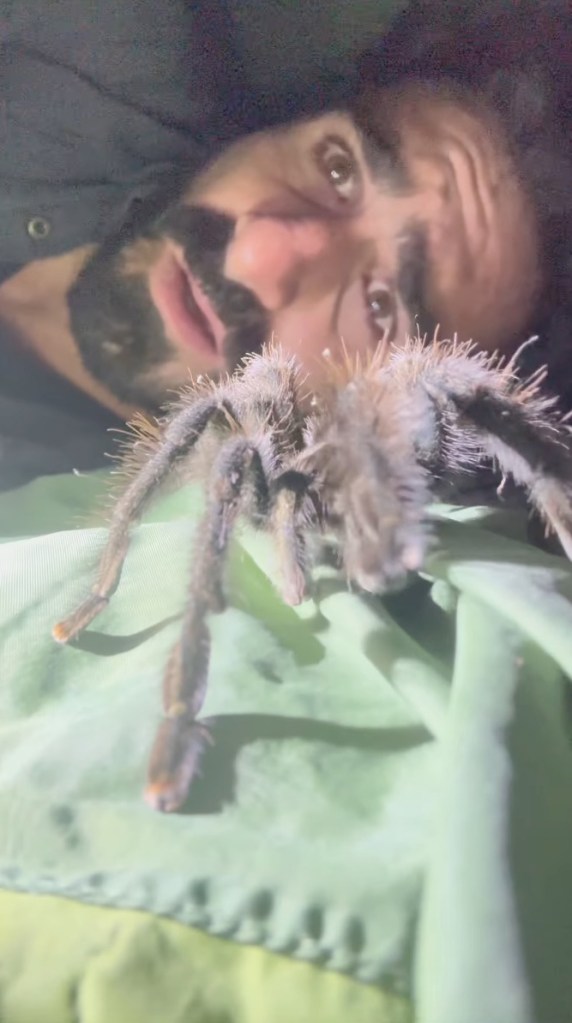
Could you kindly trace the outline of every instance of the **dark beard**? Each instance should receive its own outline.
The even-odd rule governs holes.
[[[182,245],[190,269],[197,278],[227,330],[224,346],[227,369],[232,370],[246,353],[259,351],[269,335],[267,314],[254,295],[241,285],[224,278],[222,271],[226,248],[234,230],[232,218],[211,210],[174,204],[170,195],[145,205],[99,248],[83,269],[68,295],[71,329],[83,363],[87,370],[121,401],[156,411],[168,397],[164,386],[153,382],[153,369],[159,369],[174,353],[166,338],[162,321],[151,299],[144,275],[126,275],[121,272],[124,256],[131,245],[141,240],[155,240],[167,236]]]
[[[246,354],[259,352],[265,342],[271,338],[268,314],[257,298],[249,289],[224,277],[223,266],[227,246],[234,232],[235,224],[230,217],[205,208],[180,206],[167,212],[158,225],[158,234],[168,236],[182,245],[186,262],[200,282],[204,292],[227,329],[224,345],[224,351],[227,368],[232,371]]]

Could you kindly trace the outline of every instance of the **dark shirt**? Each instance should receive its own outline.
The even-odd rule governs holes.
[[[120,420],[44,365],[31,354],[16,346],[5,332],[0,331],[0,491],[19,487],[37,476],[74,471],[86,471],[110,466],[105,452],[112,452],[115,446],[109,429],[125,426]]]
[[[245,108],[240,72],[224,29],[224,4],[217,2],[126,0],[51,0],[46,5],[33,0],[3,0],[0,19],[0,281],[31,260],[57,254],[90,242],[97,242],[123,214],[131,199],[149,188],[170,165],[196,168],[242,125],[241,111]]]
[[[153,190],[173,168],[188,167],[190,173],[202,166],[223,142],[248,125],[242,115],[244,88],[225,28],[224,3],[144,0],[53,0],[44,4],[31,0],[3,0],[0,19],[0,283],[31,260],[56,255],[102,238],[124,217],[131,202]],[[41,474],[96,468],[109,463],[104,454],[113,447],[107,428],[121,424],[111,415],[16,345],[0,325],[0,489],[17,486]]]
[[[57,255],[82,245],[99,242],[124,219],[131,203],[150,194],[172,171],[186,167],[192,175],[233,136],[324,103],[319,87],[296,94],[290,78],[285,89],[252,89],[250,61],[239,61],[234,50],[242,9],[236,0],[148,0],[2,0],[0,14],[0,284],[32,260]],[[17,485],[39,474],[108,465],[103,453],[111,447],[106,429],[115,419],[4,337],[0,323],[0,488]],[[324,74],[324,96],[348,88],[348,75],[337,72]],[[244,10],[250,41],[255,43],[263,27]],[[281,3],[254,5],[250,14],[271,8],[267,20],[281,16]],[[395,0],[381,4],[379,19],[383,21]],[[266,59],[266,36],[262,33],[262,65]],[[272,43],[282,51],[280,39]],[[311,14],[311,3],[302,7]],[[289,61],[296,68],[300,58]],[[312,59],[312,73],[319,78]]]

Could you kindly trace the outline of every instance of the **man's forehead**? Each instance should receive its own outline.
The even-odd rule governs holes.
[[[357,131],[353,116],[349,108],[339,108],[313,116],[309,116],[299,119],[295,122],[280,129],[276,129],[276,134],[281,133],[287,138],[299,137],[309,141],[313,138],[321,138],[324,133],[333,132],[337,130],[356,135]]]
[[[350,110],[338,109],[315,116],[309,116],[286,125],[255,133],[232,144],[199,174],[194,180],[190,181],[184,197],[184,202],[199,202],[214,186],[218,187],[226,180],[237,186],[241,181],[246,187],[250,181],[253,185],[262,178],[268,179],[287,174],[289,170],[303,169],[303,161],[312,154],[316,145],[329,135],[339,136],[355,148],[363,150],[362,133]]]

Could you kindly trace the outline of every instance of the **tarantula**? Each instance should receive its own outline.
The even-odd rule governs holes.
[[[329,390],[309,400],[298,364],[274,346],[246,359],[235,373],[218,383],[199,381],[183,394],[177,407],[159,425],[158,437],[139,432],[139,450],[130,456],[132,478],[113,511],[108,538],[91,595],[52,632],[59,643],[71,641],[104,608],[118,584],[129,541],[129,529],[159,485],[176,469],[187,475],[202,452],[208,464],[206,510],[195,541],[189,595],[180,636],[167,664],[163,685],[163,715],[151,756],[145,798],[156,810],[174,811],[184,803],[209,735],[199,716],[207,688],[210,650],[209,615],[224,609],[224,562],[232,530],[239,514],[273,533],[278,550],[281,576],[279,590],[292,605],[304,599],[315,552],[313,540],[326,532],[336,538],[346,575],[367,591],[381,593],[421,566],[432,534],[425,510],[438,482],[457,469],[489,459],[528,491],[530,501],[558,536],[567,555],[572,558],[572,457],[567,424],[557,413],[555,401],[540,394],[541,374],[523,383],[516,376],[515,365],[456,341],[425,343],[419,337],[362,365],[356,362],[331,370]]]

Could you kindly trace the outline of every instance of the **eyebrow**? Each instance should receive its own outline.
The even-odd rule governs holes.
[[[420,335],[433,335],[437,325],[426,304],[426,292],[427,272],[429,268],[428,241],[425,227],[418,221],[410,220],[397,240],[399,267],[397,277],[397,288],[405,307],[418,326]]]
[[[375,181],[381,183],[396,194],[401,194],[409,189],[410,183],[406,167],[402,160],[399,149],[397,137],[393,139],[381,136],[371,125],[353,112],[348,111],[360,142],[365,163],[369,172]]]

